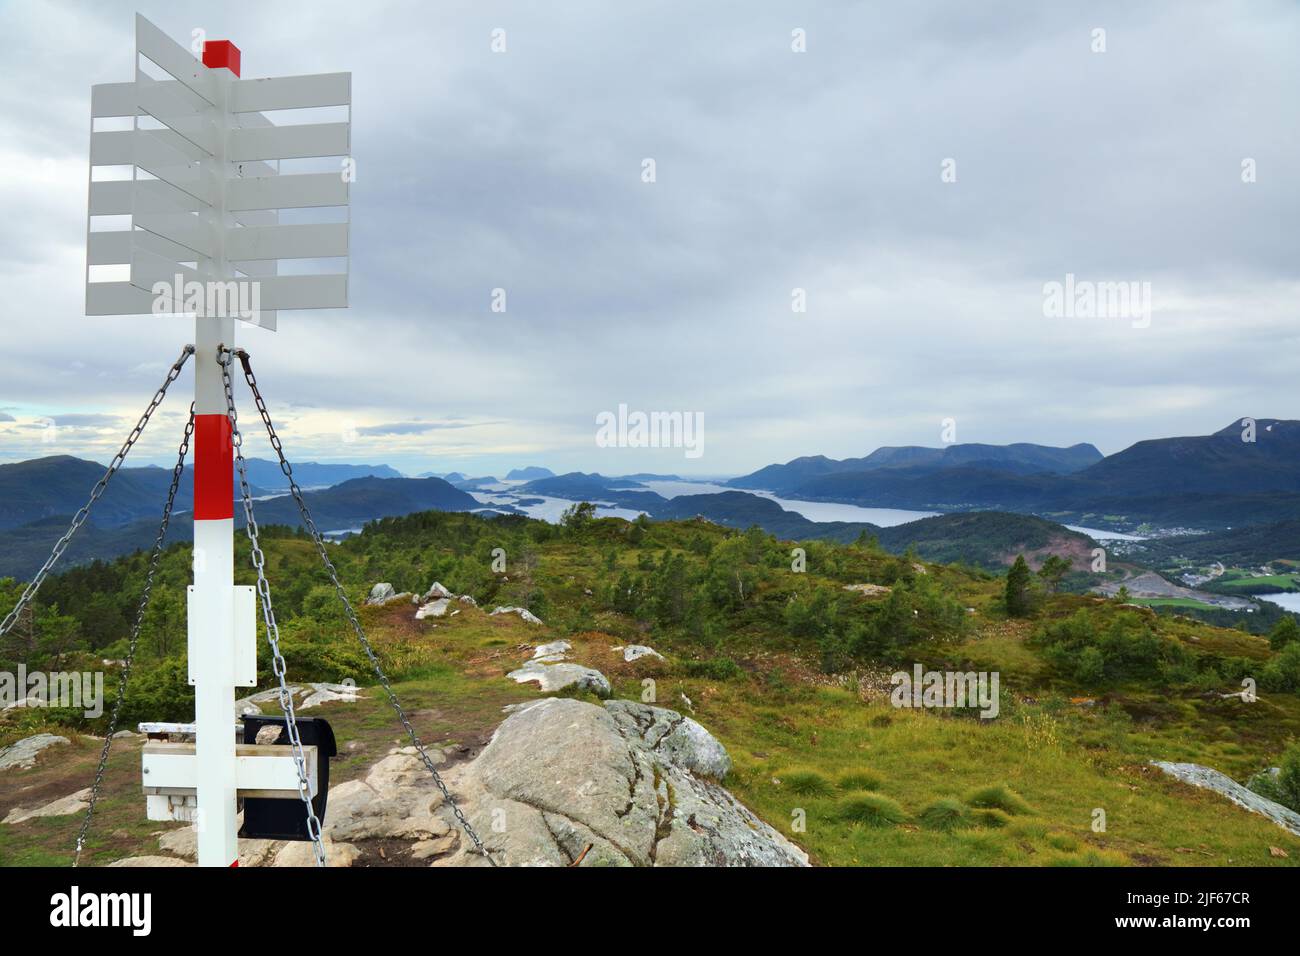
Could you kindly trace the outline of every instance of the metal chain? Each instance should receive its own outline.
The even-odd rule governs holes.
[[[305,806],[308,831],[313,847],[316,867],[327,866],[320,821],[314,811],[302,745],[297,725],[292,696],[286,681],[287,665],[280,649],[278,628],[274,614],[269,586],[264,570],[265,558],[260,546],[258,528],[253,511],[251,490],[247,479],[245,462],[242,452],[242,437],[239,431],[229,368],[232,352],[218,345],[216,358],[221,367],[233,448],[240,481],[241,494],[246,522],[245,529],[250,542],[252,559],[257,575],[257,585],[268,642],[272,651],[272,669],[278,681],[280,704],[286,716],[286,726],[299,779],[299,794]]]
[[[323,537],[315,524],[288,462],[251,368],[250,355],[241,348],[232,353],[239,358],[244,370],[244,375],[268,434],[270,443],[277,454],[281,469],[286,478],[304,524],[311,536],[324,566],[327,571],[352,627],[376,675],[407,735],[461,827],[471,840],[478,852],[493,866],[497,865],[451,794],[434,765],[390,683],[374,650],[365,634],[355,611],[341,583],[336,569],[328,554]]]
[[[127,652],[85,815],[77,838],[73,867],[78,867],[92,820],[106,770],[112,741],[124,704],[125,694],[147,608],[150,600],[153,583],[163,550],[166,535],[194,429],[194,405],[191,404],[188,419],[178,453],[161,522],[147,566],[142,595],[133,624]]]
[[[139,438],[154,412],[162,402],[168,389],[178,376],[185,363],[195,350],[193,345],[186,345],[137,423],[93,489],[87,502],[75,515],[67,532],[56,542],[50,556],[29,584],[16,604],[0,625],[0,636],[8,632],[13,626],[24,609],[35,596],[47,575],[60,558],[73,537],[88,517],[90,511]]]

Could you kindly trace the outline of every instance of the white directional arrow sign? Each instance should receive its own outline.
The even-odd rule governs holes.
[[[136,16],[136,80],[93,86],[87,242],[86,307],[87,315],[158,314],[226,315],[274,329],[277,311],[348,306],[351,73],[340,73],[247,80],[205,65],[143,17]],[[286,124],[266,114],[324,108],[346,111],[344,121]],[[283,161],[324,171],[281,173]]]

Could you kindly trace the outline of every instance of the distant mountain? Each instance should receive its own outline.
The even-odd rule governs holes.
[[[484,476],[472,478],[466,478],[462,476],[456,480],[449,477],[445,479],[455,487],[465,491],[470,491],[479,490],[486,486],[499,485],[498,479],[492,476]]]
[[[55,516],[64,516],[66,524],[87,501],[92,490],[105,473],[106,465],[65,455],[0,465],[0,530],[18,527]],[[90,521],[104,528],[121,527],[143,517],[160,518],[172,476],[171,468],[148,467],[121,467],[91,511]],[[187,468],[178,488],[175,510],[179,512],[193,510],[193,473]],[[267,493],[261,485],[250,481],[252,494],[261,496]]]
[[[399,516],[421,511],[470,511],[482,508],[478,501],[439,478],[418,479],[365,477],[347,481],[328,489],[304,492],[303,496],[320,531],[346,530],[382,517]],[[73,539],[59,567],[65,567],[92,560],[109,558],[152,546],[164,502],[161,497],[153,503],[156,512],[110,529],[87,523]],[[69,516],[59,515],[0,532],[0,576],[13,576],[24,581],[39,568],[69,523]],[[296,503],[289,495],[254,502],[254,513],[259,526],[280,525],[299,526],[300,518]],[[186,541],[192,538],[192,518],[187,514],[177,514],[172,520],[168,541]],[[241,503],[235,503],[235,525],[241,529],[245,523]]]
[[[788,493],[814,479],[830,475],[854,474],[888,468],[909,469],[914,473],[961,467],[977,467],[983,471],[1017,474],[1067,474],[1078,471],[1102,460],[1101,452],[1090,444],[1078,444],[1065,448],[1023,443],[1002,446],[972,443],[933,448],[917,446],[883,447],[862,458],[836,460],[821,456],[797,458],[782,465],[769,465],[751,474],[727,481],[728,486]]]
[[[788,497],[872,506],[948,511],[999,510],[1036,513],[1084,523],[1100,516],[1122,517],[1128,521],[1214,528],[1300,517],[1300,422],[1262,419],[1257,422],[1254,442],[1244,442],[1239,421],[1212,435],[1148,440],[1075,471],[1027,471],[1050,461],[1034,452],[990,460],[987,446],[950,446],[950,450],[966,447],[956,463],[946,464],[930,455],[884,449],[874,467],[862,467],[867,458],[838,462],[823,458],[800,459],[734,480],[777,491]],[[1060,466],[1084,457],[1091,445],[1054,451],[1070,453],[1058,459]]]
[[[84,505],[92,489],[105,473],[106,465],[69,456],[53,456],[10,464],[0,464],[0,530],[14,528],[57,515],[71,516]],[[137,519],[160,517],[173,470],[156,466],[133,467],[121,467],[92,511],[90,520],[105,528],[121,527]],[[293,466],[294,477],[302,488],[316,488],[335,485],[353,478],[371,476],[397,478],[401,475],[387,466],[326,464],[303,462]],[[288,490],[288,482],[276,461],[249,457],[245,464],[253,496],[260,497]],[[179,485],[175,510],[181,512],[193,509],[193,468],[188,465]],[[236,498],[239,492],[237,476],[234,485]]]
[[[1211,435],[1144,440],[1078,473],[1080,479],[1114,497],[1141,496],[1157,491],[1164,496],[1190,494],[1223,494],[1240,495],[1261,492],[1300,493],[1300,421],[1258,419],[1253,441],[1242,441],[1243,429],[1238,421]]]
[[[389,478],[402,478],[401,473],[387,465],[341,464],[309,462],[291,462],[295,480],[302,488],[321,488],[336,485],[352,479],[366,477]],[[245,463],[250,483],[271,491],[288,490],[288,482],[277,461],[250,457]]]
[[[546,478],[554,477],[554,473],[547,468],[539,466],[528,466],[522,468],[512,469],[506,476],[506,480],[520,480],[529,481]]]

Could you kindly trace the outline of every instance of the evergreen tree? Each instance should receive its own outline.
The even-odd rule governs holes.
[[[1005,602],[1008,615],[1015,617],[1027,617],[1032,611],[1031,583],[1031,572],[1023,555],[1018,555],[1007,576]]]

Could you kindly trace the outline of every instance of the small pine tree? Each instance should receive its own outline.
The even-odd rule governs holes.
[[[1032,610],[1031,585],[1031,571],[1023,555],[1018,555],[1007,575],[1005,602],[1008,615],[1015,617],[1028,617]]]

